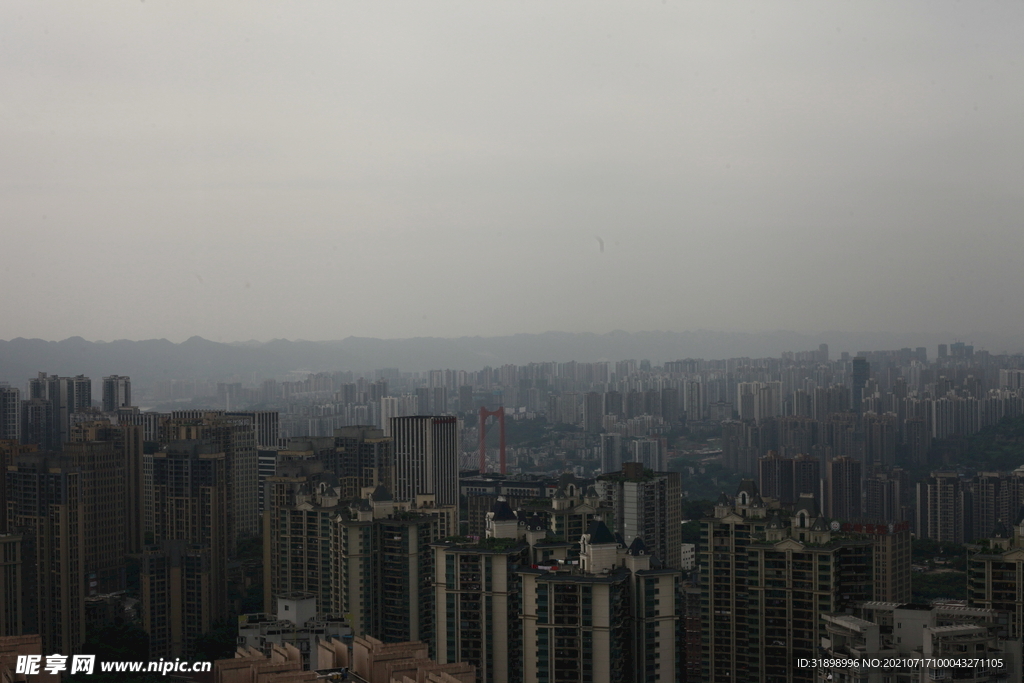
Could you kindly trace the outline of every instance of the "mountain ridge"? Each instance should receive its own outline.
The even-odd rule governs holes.
[[[617,330],[604,334],[551,331],[537,334],[523,333],[502,336],[424,337],[396,339],[350,336],[337,340],[309,341],[275,339],[265,342],[216,342],[195,335],[177,344],[166,339],[89,341],[77,336],[55,341],[19,337],[0,341],[0,380],[19,387],[40,371],[63,375],[84,374],[96,379],[109,374],[127,375],[144,385],[162,379],[221,379],[233,376],[279,376],[296,370],[361,372],[391,366],[407,372],[443,368],[477,370],[483,367],[536,362],[584,362],[650,359],[655,364],[683,358],[719,359],[749,357],[777,357],[784,351],[815,351],[820,343],[828,343],[834,359],[840,353],[925,346],[932,357],[936,344],[956,341],[955,335],[827,332],[813,334],[779,330],[758,333],[697,330],[683,332],[657,331],[629,332]],[[1019,341],[1013,347],[1024,347]]]

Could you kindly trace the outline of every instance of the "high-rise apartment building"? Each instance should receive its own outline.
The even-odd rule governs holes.
[[[1012,526],[1003,525],[979,541],[976,553],[969,555],[968,570],[968,600],[972,607],[996,610],[1008,615],[1008,638],[1020,639],[1024,638],[1024,553],[1024,518],[1018,518]]]
[[[211,608],[223,597],[223,588],[214,568],[217,563],[210,548],[202,545],[191,545],[184,541],[165,541],[147,547],[141,555],[140,572],[140,584],[143,629],[149,634],[150,658],[195,657],[196,638],[212,629],[217,620],[225,617],[224,612]]]
[[[29,529],[25,529],[25,533],[0,533],[0,637],[16,636],[38,632],[35,604],[37,597],[35,583],[36,570],[34,537]]]
[[[434,544],[435,558],[435,604],[437,608],[436,657],[439,662],[468,662],[476,666],[481,683],[505,683],[522,680],[523,645],[519,616],[519,581],[516,572],[519,566],[529,566],[540,560],[540,551],[534,552],[535,544],[545,539],[546,529],[537,518],[523,528],[507,502],[500,498],[487,515],[486,541],[475,542],[468,539],[440,541]]]
[[[432,496],[419,496],[414,502],[396,502],[382,485],[360,500],[341,502],[334,473],[323,471],[322,464],[310,459],[305,464],[295,463],[267,481],[267,509],[264,514],[264,563],[264,599],[266,603],[286,594],[303,593],[316,595],[319,613],[345,615],[356,634],[372,636],[391,643],[418,640],[432,642],[434,624],[433,555],[430,544],[445,536],[455,535],[456,507],[434,507]]]
[[[411,501],[421,494],[435,495],[436,505],[459,506],[458,476],[459,468],[459,436],[457,420],[454,416],[422,416],[392,417],[391,425],[394,453],[393,490],[395,499],[401,501]]]
[[[334,449],[319,456],[324,461],[326,469],[335,473],[344,487],[344,480],[350,481],[352,487],[357,493],[350,497],[359,497],[358,490],[369,487],[375,488],[380,485],[391,487],[394,461],[393,452],[393,440],[385,436],[383,430],[369,425],[343,427],[334,431]]]
[[[132,406],[131,389],[131,382],[129,377],[125,376],[112,375],[103,378],[102,383],[102,408],[103,412],[114,412],[123,408],[129,408]]]
[[[202,566],[205,594],[195,598],[194,606],[215,621],[227,616],[227,571],[228,549],[227,512],[227,471],[226,456],[212,440],[186,440],[172,442],[159,451],[145,456],[146,482],[146,535],[153,540],[146,551],[161,573],[175,567]],[[174,622],[187,612],[181,602],[174,602],[170,594],[166,594],[166,600],[157,600],[158,594],[149,595],[151,601],[143,603],[143,611],[150,614],[168,613],[168,628],[175,632],[187,628]],[[158,648],[162,656],[179,656],[191,646],[187,643],[194,634],[183,639],[174,638]],[[201,551],[198,559],[190,559],[192,551]]]
[[[35,398],[21,401],[21,420],[20,439],[22,443],[36,445],[41,449],[47,450],[51,441],[53,420],[53,406],[47,399]]]
[[[632,544],[634,539],[642,538],[648,552],[657,556],[666,568],[681,569],[681,488],[679,472],[655,472],[646,468],[640,463],[624,463],[622,471],[603,475],[594,483],[598,498],[605,507],[610,508],[610,515],[606,516],[607,524],[617,533],[621,534],[626,545]]]
[[[919,538],[927,538],[938,541],[962,544],[969,539],[970,527],[968,518],[970,513],[969,492],[964,482],[956,472],[933,472],[929,478],[917,484],[917,507],[916,516],[917,534]]]
[[[257,535],[259,531],[259,500],[257,488],[259,481],[258,458],[255,428],[251,417],[243,415],[227,415],[220,411],[175,411],[161,426],[160,440],[164,443],[180,440],[209,439],[214,442],[218,452],[225,453],[227,477],[227,516],[229,552],[233,555],[240,539]]]
[[[31,535],[35,542],[35,557],[28,560],[35,571],[37,630],[42,636],[44,652],[68,654],[78,653],[85,639],[85,592],[87,588],[85,562],[86,509],[84,503],[85,473],[68,458],[51,453],[19,454],[6,473],[11,525]]]
[[[70,439],[71,415],[83,411],[91,406],[92,393],[91,380],[83,375],[72,377],[59,377],[40,372],[35,379],[30,380],[30,399],[42,399],[50,404],[48,422],[41,446],[45,450],[59,450],[62,444]]]
[[[720,682],[751,681],[815,681],[815,670],[793,666],[799,658],[813,658],[824,633],[820,615],[843,610],[853,601],[879,599],[879,585],[888,590],[886,582],[898,575],[909,590],[909,530],[826,520],[812,495],[801,495],[791,510],[765,505],[751,479],[742,481],[734,498],[722,494],[715,506],[713,517],[703,520],[701,566],[704,648],[703,681]],[[878,557],[899,566],[892,571],[874,566]]]
[[[144,543],[144,483],[143,468],[144,428],[140,425],[134,425],[126,423],[114,424],[108,419],[77,423],[72,428],[70,440],[75,443],[100,442],[111,442],[113,446],[119,466],[123,468],[123,493],[120,498],[123,508],[122,516],[124,527],[125,553],[140,553]]]
[[[126,533],[125,524],[127,476],[124,453],[114,441],[77,441],[64,444],[64,454],[71,465],[81,473],[80,498],[83,512],[81,520],[82,566],[86,578],[85,596],[93,596],[123,590],[125,586]]]
[[[578,566],[552,565],[520,568],[523,681],[673,681],[677,679],[679,660],[679,619],[676,607],[676,598],[681,580],[681,572],[670,569],[655,569],[642,539],[637,539],[625,549],[602,521],[595,521],[581,538]]]

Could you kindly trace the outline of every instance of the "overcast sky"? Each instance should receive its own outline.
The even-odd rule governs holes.
[[[184,339],[194,334],[217,340],[488,335],[541,331],[740,330],[950,332],[968,340],[982,332],[1019,333],[1024,306],[1024,2],[320,2],[50,2],[5,0],[0,18],[0,338]]]

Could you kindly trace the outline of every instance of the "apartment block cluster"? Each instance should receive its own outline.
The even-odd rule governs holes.
[[[331,372],[249,388],[235,382],[217,384],[218,409],[146,413],[133,406],[129,377],[106,377],[96,406],[90,378],[41,375],[29,381],[27,399],[11,386],[0,387],[0,559],[0,637],[39,634],[44,651],[75,654],[91,629],[103,624],[129,584],[137,585],[139,621],[150,637],[150,658],[188,658],[215,623],[238,617],[240,650],[233,664],[220,664],[219,680],[268,681],[271,672],[311,681],[316,670],[353,669],[376,657],[375,680],[518,682],[873,680],[877,672],[794,666],[795,662],[849,654],[984,653],[989,664],[970,680],[1019,680],[1024,602],[1024,472],[939,473],[912,483],[896,454],[924,466],[932,440],[974,431],[1000,417],[1022,415],[1024,362],[955,345],[930,364],[922,348],[830,359],[827,349],[758,360],[536,364],[412,375],[386,369],[371,381]],[[564,442],[589,455],[592,470],[512,476],[462,469],[466,416],[483,406],[503,406],[511,419],[547,414],[548,421],[576,426]],[[693,433],[722,424],[722,461],[748,477],[700,521],[701,543],[694,549],[681,544],[682,477],[668,470],[667,429],[684,421]],[[968,604],[911,605],[910,533],[942,541],[972,542]],[[261,587],[263,610],[241,615],[228,585]],[[890,683],[950,677],[948,667],[889,672]],[[242,558],[256,538],[262,538],[262,559]],[[255,397],[283,410],[245,411]]]
[[[813,494],[803,492],[791,507],[762,496],[753,480],[743,480],[734,496],[721,495],[710,518],[703,520],[699,587],[702,632],[700,680],[713,682],[752,681],[772,682],[869,681],[880,683],[951,680],[992,681],[1021,680],[1021,593],[1019,588],[1024,554],[1020,547],[1021,526],[985,541],[971,559],[969,603],[913,604],[910,600],[910,532],[908,524],[849,522],[823,515]]]
[[[468,371],[448,369],[417,373],[378,369],[371,380],[348,372],[314,373],[292,381],[264,380],[259,386],[237,382],[192,386],[192,391],[205,391],[226,411],[259,403],[279,412],[281,437],[330,436],[340,427],[371,424],[389,433],[391,417],[432,414],[468,415],[482,406],[503,406],[512,420],[544,415],[549,422],[577,426],[583,433],[576,442],[564,444],[564,450],[580,453],[590,470],[614,471],[614,463],[601,462],[605,449],[597,435],[618,435],[628,461],[634,440],[647,441],[647,451],[668,449],[662,437],[683,419],[693,434],[723,426],[723,463],[749,476],[756,476],[757,459],[774,450],[787,457],[803,453],[819,458],[823,473],[830,458],[841,455],[859,460],[865,477],[879,467],[893,467],[897,451],[907,451],[909,463],[925,463],[933,440],[973,433],[1006,417],[1024,415],[1024,357],[990,354],[959,342],[939,345],[938,357],[930,361],[924,348],[830,356],[827,344],[814,351],[786,353],[780,358],[709,360],[684,359],[656,365],[648,361],[534,363]],[[512,454],[510,471],[524,471],[539,465],[537,454],[526,451]]]

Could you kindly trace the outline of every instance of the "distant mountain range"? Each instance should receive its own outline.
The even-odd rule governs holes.
[[[697,330],[688,332],[613,332],[606,334],[552,332],[490,337],[383,339],[351,337],[342,340],[317,342],[284,340],[219,343],[196,336],[178,344],[165,340],[91,342],[76,336],[58,342],[19,338],[0,342],[0,380],[21,387],[39,371],[64,375],[84,374],[97,379],[110,374],[129,375],[142,386],[161,379],[203,378],[213,380],[230,376],[280,376],[293,371],[365,371],[388,367],[412,372],[443,368],[474,370],[487,366],[549,361],[585,362],[650,359],[654,364],[686,358],[778,357],[782,352],[815,350],[821,342],[829,344],[833,359],[843,351],[879,350],[926,346],[932,358],[937,344],[956,341],[953,335],[911,335],[828,332],[814,335],[785,331],[746,333]],[[1005,341],[1005,348],[988,348],[993,352],[1019,352],[1024,343]]]

